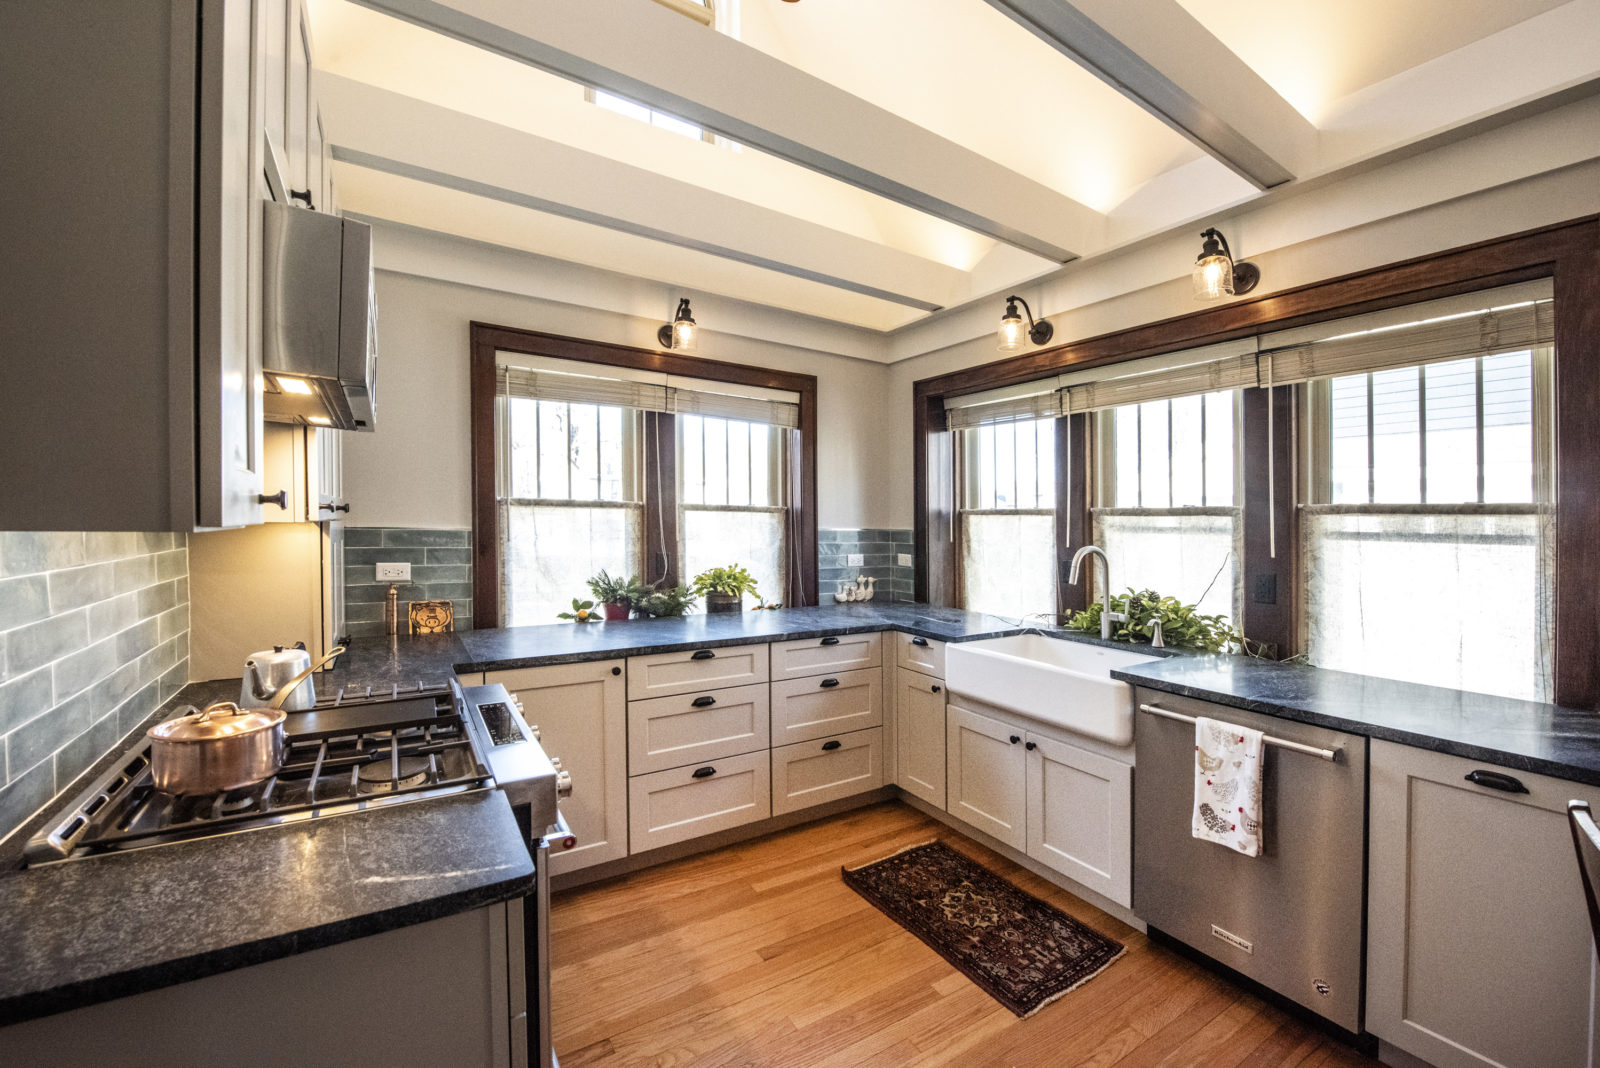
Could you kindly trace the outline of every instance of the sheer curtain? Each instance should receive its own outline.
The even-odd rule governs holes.
[[[1551,685],[1553,617],[1550,585],[1553,517],[1547,510],[1529,510],[1521,514],[1363,513],[1311,506],[1303,510],[1306,636],[1308,657],[1318,666],[1504,696],[1548,701]]]

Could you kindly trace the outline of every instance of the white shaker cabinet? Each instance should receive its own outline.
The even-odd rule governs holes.
[[[1504,1065],[1513,1068],[1586,1068],[1592,1055],[1592,942],[1576,857],[1565,813],[1567,800],[1583,799],[1600,808],[1600,789],[1374,739],[1370,757],[1369,853],[1366,1029],[1381,1039],[1438,1067]]]
[[[556,875],[628,856],[628,828],[627,701],[622,659],[487,672],[485,684],[501,684],[522,702],[525,721],[539,729],[542,747],[553,758],[559,758],[572,778],[572,793],[559,806],[578,842],[573,849],[551,853],[551,874]]]
[[[0,499],[0,529],[182,530],[258,522],[261,473],[260,321],[252,286],[260,256],[261,211],[255,178],[261,171],[260,104],[253,63],[260,27],[251,0],[202,0],[192,3],[100,4],[89,19],[66,4],[0,3],[0,129],[25,150],[0,153],[0,188],[6,189],[6,210],[0,214],[0,291],[6,292],[0,327],[7,340],[0,392],[7,427],[0,446],[7,491]],[[70,470],[73,492],[62,492],[60,478]]]
[[[946,807],[946,699],[943,681],[903,667],[896,669],[895,724],[896,782],[904,790],[941,809]]]
[[[1020,851],[1026,846],[1026,752],[1023,746],[1024,729],[952,703],[948,707],[947,768],[948,813]]]

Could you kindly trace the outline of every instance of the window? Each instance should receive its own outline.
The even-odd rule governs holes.
[[[778,427],[760,423],[694,415],[679,416],[679,479],[682,516],[682,555],[684,575],[691,577],[707,569],[737,562],[751,572],[764,599],[782,603],[787,574],[786,537],[785,433]]]
[[[592,95],[593,102],[603,108],[696,140],[707,139],[706,133],[700,126],[669,114],[600,90],[593,90]]]
[[[1100,474],[1098,498],[1102,505],[1093,511],[1095,542],[1107,551],[1111,592],[1147,588],[1198,606],[1202,612],[1239,620],[1238,565],[1239,510],[1236,504],[1236,457],[1238,390],[1148,401],[1104,410],[1096,415]]]
[[[815,425],[815,377],[473,323],[474,613],[486,626],[548,624],[576,598],[588,598],[586,580],[600,570],[666,585],[685,584],[705,568],[738,563],[752,572],[765,599],[792,605],[816,604],[815,441],[805,427]]]
[[[552,622],[584,589],[583,580],[602,569],[624,575],[642,572],[644,508],[640,482],[640,413],[628,408],[505,396],[501,426],[504,444],[501,476],[508,489],[501,501],[505,547],[503,574],[506,626]]]
[[[1011,617],[1040,616],[1056,618],[1055,485],[1055,418],[981,424],[959,431],[961,575],[962,603],[967,609]]]
[[[1302,512],[1305,647],[1312,662],[1328,667],[1506,696],[1548,700],[1551,688],[1553,616],[1551,573],[1552,497],[1550,349],[1539,348],[1327,378],[1308,383],[1314,499]]]

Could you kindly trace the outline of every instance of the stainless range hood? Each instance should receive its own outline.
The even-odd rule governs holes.
[[[270,202],[265,204],[263,309],[264,325],[264,414],[268,420],[362,431],[375,430],[376,327],[371,228],[367,224],[304,208]]]

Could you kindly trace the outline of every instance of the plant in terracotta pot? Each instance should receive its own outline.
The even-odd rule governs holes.
[[[601,604],[605,621],[627,620],[633,608],[649,595],[651,588],[642,583],[637,575],[624,578],[610,576],[607,571],[602,570],[588,580],[588,585],[595,600]]]
[[[691,589],[694,594],[704,597],[706,613],[738,612],[742,610],[742,596],[747,593],[758,596],[756,580],[741,566],[736,564],[725,567],[711,568],[695,576]]]

